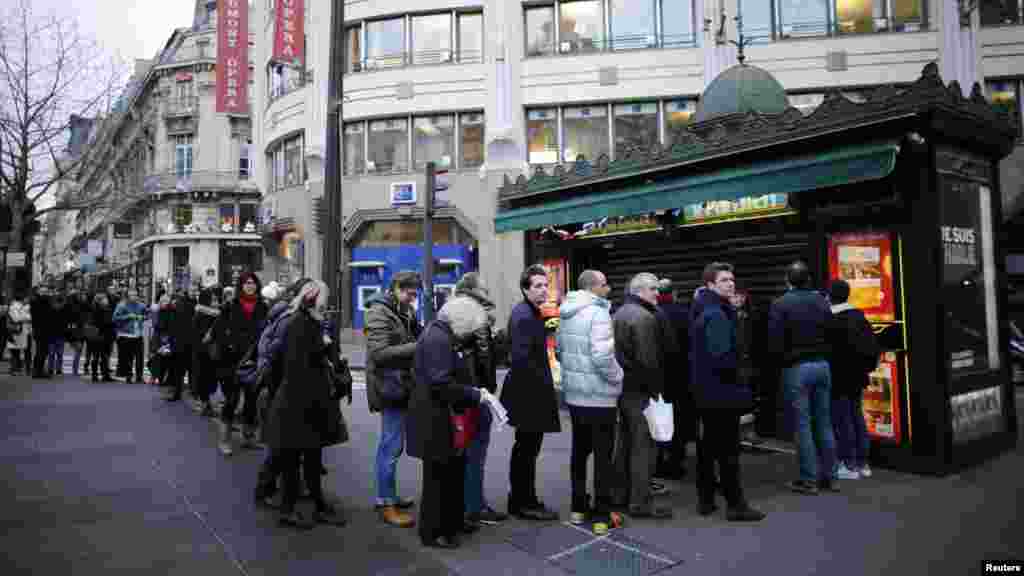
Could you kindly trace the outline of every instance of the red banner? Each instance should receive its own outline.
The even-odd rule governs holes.
[[[298,67],[304,67],[303,55],[304,43],[304,0],[276,0],[275,19],[275,33],[272,59],[278,62]]]
[[[216,76],[216,112],[223,113],[248,114],[248,0],[221,0],[217,2],[218,16],[217,24],[218,32]]]

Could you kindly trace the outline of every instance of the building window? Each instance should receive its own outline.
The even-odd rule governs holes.
[[[250,203],[241,203],[239,206],[238,226],[240,227],[240,231],[246,233],[256,233],[258,206],[259,205]]]
[[[679,99],[665,102],[665,131],[666,147],[670,147],[683,141],[683,135],[687,128],[692,123],[693,118],[696,113],[696,101],[691,99]]]
[[[1019,0],[981,0],[980,4],[981,14],[981,26],[1015,25],[1024,22],[1024,15],[1022,15],[1023,3]]]
[[[193,161],[193,136],[190,134],[178,135],[173,137],[174,143],[174,163],[176,176],[180,178],[190,177],[192,173]]]
[[[484,163],[484,132],[485,128],[484,117],[482,113],[460,114],[459,122],[461,162],[460,167],[465,168],[478,167]]]
[[[406,64],[406,44],[405,17],[399,17],[386,20],[371,21],[366,23],[366,46],[367,54],[366,69],[399,67]]]
[[[602,49],[605,37],[604,32],[602,0],[575,0],[571,2],[559,2],[559,51],[563,53],[572,52],[591,52]]]
[[[638,148],[646,151],[659,141],[658,106],[656,101],[647,103],[638,103],[622,104],[614,106],[614,121],[615,157],[620,158],[624,156],[626,151],[631,148]]]
[[[656,38],[656,2],[651,0],[610,0],[611,45],[614,50],[624,50],[653,47],[657,45]]]
[[[351,123],[345,124],[343,140],[344,142],[344,174],[349,175],[363,173],[365,162],[364,147],[365,143],[364,132],[364,124],[360,122]]]
[[[580,156],[587,160],[594,162],[600,155],[609,153],[609,126],[606,106],[567,107],[563,111],[563,162],[574,162]]]
[[[526,52],[526,56],[535,56],[551,54],[554,52],[555,35],[554,24],[554,6],[542,6],[540,7],[530,7],[525,9]]]
[[[483,63],[483,13],[459,13],[458,18],[458,60],[462,63]]]
[[[346,67],[345,72],[350,73],[362,71],[362,26],[352,26],[345,29],[345,63]]]
[[[452,30],[452,15],[448,13],[412,17],[412,63],[415,65],[445,63],[451,61],[452,51]]]
[[[227,233],[236,231],[235,205],[232,203],[227,203],[225,204],[221,204],[218,209],[219,221],[218,223],[220,231]]]
[[[739,8],[742,19],[744,34],[752,42],[769,42],[773,39],[772,18],[772,3],[764,0],[740,0]],[[714,26],[719,26],[721,22],[715,21]]]
[[[248,141],[241,142],[239,146],[239,178],[242,180],[247,180],[250,175],[250,163],[251,141],[247,140]]]
[[[986,82],[986,86],[989,98],[992,104],[1006,114],[1015,127],[1019,138],[1022,134],[1021,95],[1021,82],[1015,80],[1004,80],[990,81]]]
[[[414,168],[418,170],[424,167],[427,162],[433,161],[441,167],[452,167],[454,152],[454,118],[450,115],[440,115],[442,116],[419,117],[414,119],[413,123],[414,133]]]
[[[839,34],[881,32],[890,30],[899,31],[919,29],[922,22],[920,0],[836,0],[835,4],[836,24],[836,29]]]
[[[302,156],[302,146],[303,148],[302,136],[297,136],[287,140],[284,145],[284,181],[285,186],[295,186],[304,182]]]
[[[402,172],[408,170],[409,165],[408,132],[408,121],[404,118],[379,120],[369,122],[367,171],[380,173],[393,172]]]
[[[824,100],[824,94],[820,93],[803,93],[801,94],[789,94],[788,98],[790,105],[796,108],[802,112],[804,116],[810,115]]]
[[[558,153],[559,147],[558,138],[557,109],[546,109],[544,110],[528,110],[527,115],[527,126],[528,160],[530,164],[554,164],[559,162]]]
[[[692,0],[661,0],[662,19],[662,45],[667,48],[686,47],[693,47],[697,45],[693,5]]]
[[[290,93],[300,89],[305,86],[305,72],[302,68],[280,64],[275,62],[268,65],[268,87],[270,100],[272,101]]]
[[[174,225],[180,230],[187,226],[191,225],[193,221],[193,206],[189,203],[184,204],[177,204],[174,208]]]
[[[184,102],[191,99],[193,94],[193,84],[190,77],[189,80],[185,80],[176,82],[175,87],[176,98],[180,101]]]
[[[828,34],[829,24],[827,0],[777,0],[778,12],[781,34],[781,38],[790,38],[812,36],[824,36]]]

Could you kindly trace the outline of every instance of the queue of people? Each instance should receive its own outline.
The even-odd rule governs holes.
[[[345,525],[345,514],[323,496],[323,449],[349,440],[339,401],[352,398],[352,379],[325,311],[328,288],[321,282],[305,278],[288,288],[261,285],[257,275],[246,272],[232,291],[211,287],[161,295],[152,310],[139,301],[137,292],[53,295],[41,288],[30,302],[19,296],[5,308],[7,344],[12,353],[12,373],[28,366],[31,343],[36,342],[38,374],[60,373],[63,341],[75,347],[74,372],[85,341],[86,369],[97,380],[110,380],[110,349],[118,343],[118,377],[140,380],[147,318],[151,364],[171,403],[182,399],[185,379],[196,410],[209,418],[218,414],[210,398],[219,387],[226,399],[219,413],[218,451],[229,457],[235,449],[235,419],[241,419],[241,447],[267,449],[254,489],[255,504],[277,508],[281,525],[307,530],[317,524]],[[500,353],[490,294],[480,274],[467,272],[430,324],[422,327],[415,316],[422,281],[416,272],[396,272],[388,290],[366,302],[367,400],[370,411],[381,415],[376,454],[374,504],[382,521],[402,529],[416,526],[423,545],[454,549],[462,536],[514,516],[531,521],[555,521],[559,516],[539,498],[536,472],[545,434],[561,432],[560,403],[548,355],[548,331],[542,310],[549,297],[547,270],[534,264],[522,272],[519,285],[523,299],[512,308],[506,328],[509,370],[499,388],[495,377]],[[673,297],[672,282],[644,272],[631,278],[623,303],[613,311],[607,277],[598,270],[585,270],[560,305],[555,352],[561,367],[561,393],[571,421],[571,523],[621,526],[626,518],[670,518],[674,511],[656,500],[666,489],[654,478],[680,478],[686,474],[687,443],[696,441],[696,492],[699,515],[712,516],[723,496],[729,522],[758,522],[766,517],[745,498],[740,471],[740,417],[754,408],[745,302],[731,264],[709,263],[690,304]],[[839,491],[839,481],[870,477],[861,397],[880,353],[864,314],[849,304],[850,286],[838,279],[826,295],[812,289],[808,266],[797,261],[786,270],[787,292],[771,305],[767,346],[778,365],[798,444],[799,477],[787,485],[800,494]],[[507,515],[488,504],[483,481],[492,428],[507,423],[516,429],[508,469]],[[404,453],[423,462],[419,509],[413,515],[414,499],[398,494],[397,468]],[[669,442],[655,443],[647,419],[647,406],[665,397],[672,403],[675,433]],[[296,506],[301,477],[316,509],[309,517]],[[594,458],[593,494],[588,493],[588,459]]]

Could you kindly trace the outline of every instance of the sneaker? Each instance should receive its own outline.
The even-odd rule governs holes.
[[[835,478],[839,480],[855,480],[860,479],[861,475],[857,470],[848,468],[845,464],[840,464],[837,468],[835,474]]]
[[[726,520],[732,522],[757,522],[765,518],[766,514],[751,507],[747,504],[735,508],[731,508],[727,511]]]
[[[865,463],[858,471],[859,475],[864,478],[869,478],[873,475],[869,465]]]
[[[571,512],[569,520],[570,524],[576,525],[577,526],[585,524],[587,520],[587,514],[582,512]]]
[[[654,481],[650,481],[649,483],[651,495],[658,496],[667,494],[669,491],[666,485],[662,483]]]
[[[382,521],[393,526],[404,528],[415,526],[415,521],[411,515],[401,511],[395,506],[385,506],[380,509],[380,517]]]
[[[787,487],[794,492],[809,495],[818,495],[819,491],[818,485],[810,481],[800,480],[795,480],[787,483]]]

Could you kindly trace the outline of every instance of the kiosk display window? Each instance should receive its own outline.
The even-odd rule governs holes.
[[[849,303],[864,312],[869,321],[878,322],[892,322],[896,320],[895,297],[893,274],[892,242],[888,233],[862,233],[858,234],[835,234],[829,240],[830,274],[832,279],[842,279],[848,282],[851,288]]]

